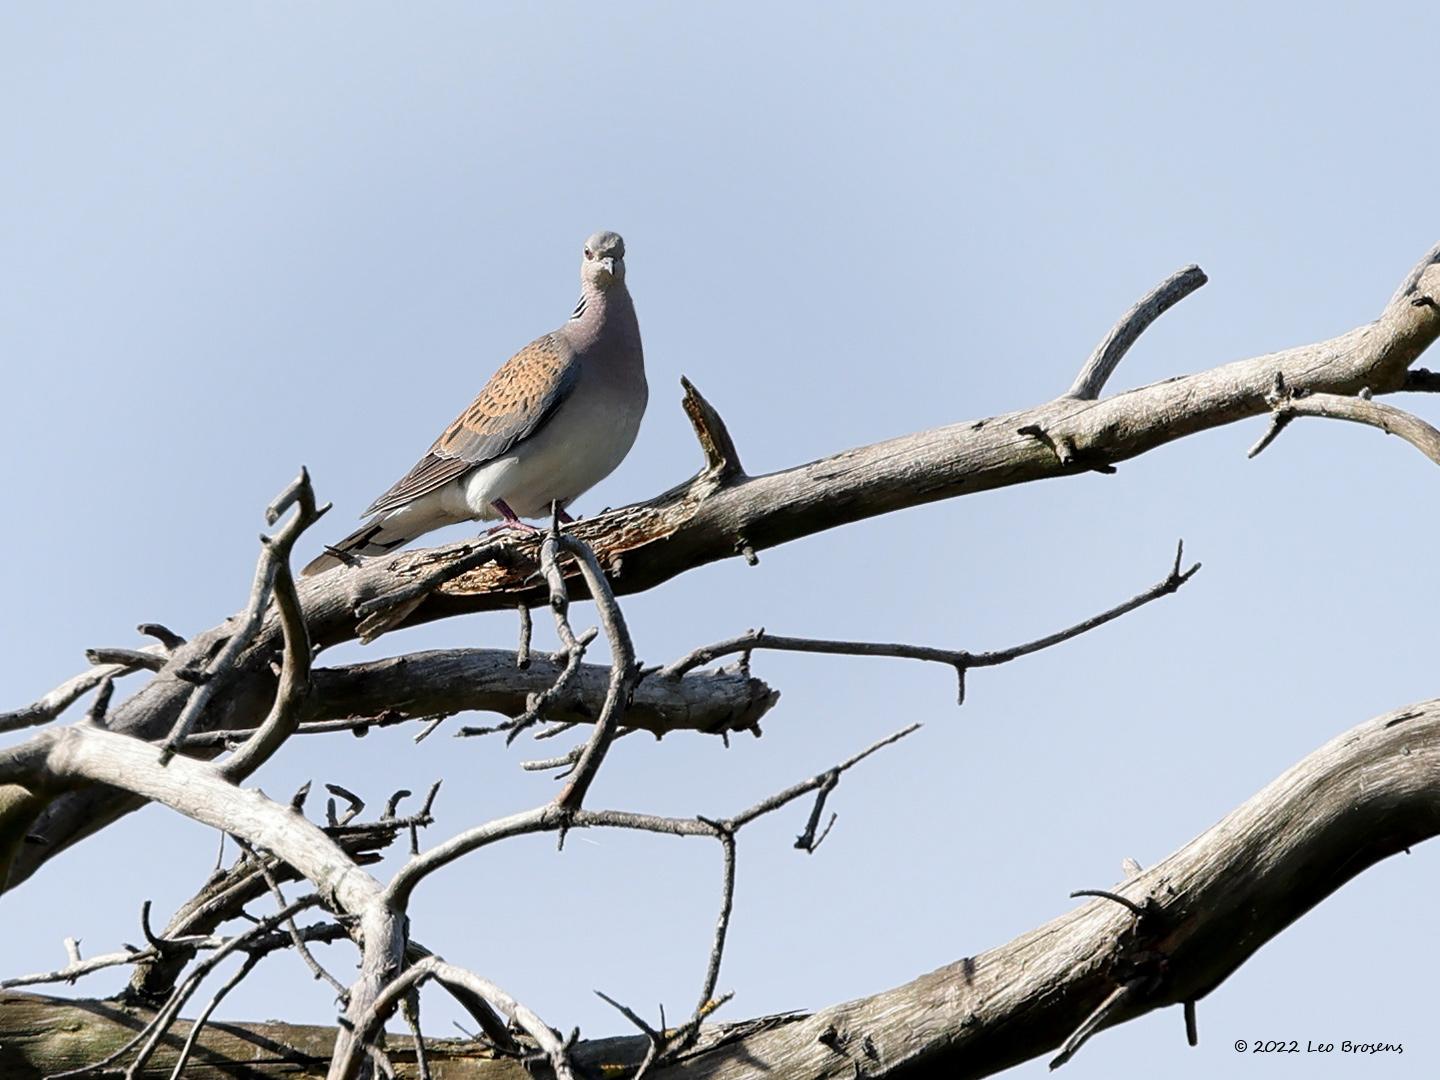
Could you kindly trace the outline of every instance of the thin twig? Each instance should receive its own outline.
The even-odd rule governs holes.
[[[525,771],[542,771],[554,769],[565,769],[576,764],[579,760],[585,747],[585,743],[579,743],[564,754],[554,758],[522,761],[519,766]],[[623,738],[643,729],[633,728],[622,728],[615,734],[615,739]],[[556,779],[562,779],[569,775],[568,772]]]
[[[565,693],[579,672],[586,650],[598,634],[598,628],[592,628],[578,635],[569,634],[570,644],[562,654],[557,654],[557,662],[564,654],[565,666],[552,684],[540,693],[530,695],[525,711],[504,726],[507,731],[506,744],[511,744],[520,733],[540,720],[548,707]],[[461,729],[460,735],[486,733],[484,729],[468,727]],[[557,625],[565,620],[565,615],[557,613]],[[568,634],[568,623],[564,622]]]
[[[734,829],[723,823],[700,819],[713,828],[723,850],[722,897],[705,976],[699,998],[690,1020],[680,1028],[666,1049],[666,1054],[687,1048],[694,1043],[703,1020],[719,1007],[715,994],[732,912],[736,877],[736,846]]]
[[[73,984],[82,978],[96,972],[122,966],[140,965],[160,958],[162,950],[151,947],[140,949],[128,945],[120,950],[83,960],[73,956],[70,963],[60,969],[23,975],[0,980],[0,990],[59,982]],[[166,945],[173,951],[212,951],[225,945],[232,939],[210,933],[166,938]],[[345,935],[344,929],[335,923],[318,923],[300,928],[299,933],[306,942],[329,942]],[[261,937],[246,947],[246,951],[265,954],[290,945],[292,941],[287,933],[278,937]]]
[[[325,510],[316,508],[308,478],[302,470],[297,512],[275,537],[262,539],[274,562],[272,588],[282,630],[282,666],[276,693],[267,716],[251,736],[221,767],[222,775],[236,783],[247,777],[273,754],[294,732],[299,722],[300,708],[310,690],[312,649],[299,597],[289,562],[295,541]]]
[[[677,818],[614,810],[566,812],[553,802],[475,826],[411,859],[398,871],[386,888],[387,902],[397,911],[404,911],[415,888],[430,874],[481,848],[512,837],[567,828],[619,828],[681,836],[714,837],[714,827],[694,818]],[[840,764],[765,799],[720,823],[733,832],[757,818],[776,810],[821,786],[831,773],[844,773],[877,751],[913,733],[923,725],[916,722],[875,743]]]
[[[310,970],[316,980],[325,980],[335,991],[338,999],[343,1005],[348,999],[348,988],[325,969],[315,958],[306,945],[292,917],[288,917],[281,923],[291,938],[297,952]],[[288,906],[280,885],[264,859],[243,839],[234,837],[237,844],[257,862],[268,887],[282,911]]]
[[[156,623],[142,623],[137,626],[137,631],[142,635],[155,638],[167,653],[172,652],[186,644],[186,639],[162,624]]]
[[[973,652],[894,643],[879,643],[775,636],[766,632],[763,628],[695,650],[656,673],[661,678],[677,678],[722,656],[762,649],[799,652],[910,659],[947,664],[955,669],[959,677],[959,702],[963,704],[965,693],[964,675],[971,668],[996,666],[1070,640],[1179,589],[1201,568],[1200,562],[1181,572],[1179,563],[1184,549],[1181,541],[1171,570],[1162,580],[1129,600],[1062,630],[1010,648],[983,652]]]
[[[1116,988],[1081,1023],[1062,1045],[1059,1053],[1049,1062],[1049,1068],[1053,1070],[1067,1063],[1091,1036],[1128,1005],[1131,998],[1136,997],[1149,988],[1151,978],[1143,978],[1129,981]]]
[[[327,782],[324,786],[332,795],[337,796],[345,800],[347,804],[347,809],[343,818],[336,819],[332,810],[327,811],[329,826],[333,828],[345,826],[363,811],[366,803],[355,793],[339,784]]]
[[[149,1036],[126,1072],[126,1080],[133,1080],[139,1076],[162,1038],[178,1017],[181,1010],[206,977],[226,956],[272,930],[298,912],[318,904],[321,898],[315,893],[287,906],[268,918],[260,920],[252,929],[238,936],[195,966],[182,984],[176,987],[166,1004],[148,1024]]]
[[[329,504],[317,508],[307,471],[302,468],[300,474],[267,509],[267,522],[273,526],[280,513],[293,504],[298,504],[296,513],[274,538],[262,537],[262,551],[252,586],[250,601],[238,627],[216,656],[205,668],[206,678],[194,689],[163,743],[163,756],[167,760],[181,749],[188,734],[196,726],[219,682],[234,669],[241,655],[254,640],[261,627],[283,565],[289,585],[290,611],[281,602],[281,620],[286,632],[286,668],[290,667],[292,650],[299,644],[292,641],[297,621],[303,637],[303,620],[288,569],[288,558],[296,538],[330,509]],[[271,733],[284,722],[285,716],[276,718],[272,709]],[[305,672],[308,681],[309,652],[306,643]],[[260,756],[256,750],[246,759]]]
[[[1146,913],[1145,907],[1121,895],[1110,891],[1097,889],[1081,889],[1073,891],[1069,894],[1070,898],[1092,897],[1105,899],[1125,907],[1137,918],[1145,917]]]
[[[554,544],[574,556],[594,602],[613,655],[605,702],[567,785],[555,799],[555,804],[569,813],[579,808],[602,763],[621,720],[639,676],[634,649],[624,617],[596,557],[588,545],[572,536],[553,531],[545,542]]]
[[[282,911],[263,919],[249,930],[228,940],[206,959],[197,964],[182,984],[174,989],[167,1001],[134,1037],[102,1059],[78,1068],[50,1075],[49,1080],[58,1080],[86,1075],[103,1069],[120,1059],[143,1040],[145,1044],[136,1060],[125,1073],[127,1077],[138,1075],[156,1046],[190,997],[214,967],[234,952],[245,948],[273,930],[284,919],[319,903],[320,896],[313,894],[295,902]]]
[[[179,1080],[183,1075],[183,1071],[199,1036],[213,1011],[229,992],[245,978],[263,958],[263,954],[251,953],[246,958],[239,969],[218,989],[192,1024],[170,1075],[170,1080]]]
[[[431,1074],[419,1017],[419,996],[418,991],[413,990],[401,999],[400,1009],[407,1026],[411,1032],[419,1080],[431,1080]]]
[[[805,794],[829,783],[833,786],[833,777],[837,777],[883,748],[899,741],[920,729],[924,725],[915,722],[878,741],[834,767],[762,800],[746,810],[727,819],[724,824],[735,830]]]
[[[95,725],[103,725],[107,715],[114,691],[114,675],[107,675],[101,682],[95,697],[87,713],[86,722]]]
[[[529,668],[531,643],[533,628],[532,616],[529,607],[522,603],[518,606],[519,620],[519,641],[516,657],[516,667],[521,670]]]
[[[385,1020],[404,997],[431,978],[449,985],[459,985],[482,997],[523,1030],[540,1046],[558,1080],[575,1080],[566,1045],[555,1032],[532,1011],[489,980],[431,956],[413,964],[383,988],[370,1007],[355,1025],[354,1037],[346,1048],[346,1057],[337,1057],[331,1068],[331,1076],[344,1080],[353,1076],[358,1063],[357,1055],[362,1049],[373,1046]]]
[[[328,734],[346,731],[352,731],[362,735],[370,728],[383,728],[426,718],[419,716],[410,716],[398,713],[375,716],[354,716],[342,718],[304,722],[296,725],[293,734],[300,735]],[[253,729],[225,729],[190,734],[185,740],[184,746],[186,750],[207,747],[238,747],[255,734]]]
[[[1265,434],[1248,452],[1247,456],[1253,458],[1266,448],[1293,418],[1311,416],[1343,420],[1375,427],[1389,434],[1398,436],[1414,446],[1433,462],[1440,465],[1440,430],[1410,413],[1396,407],[1367,398],[1324,393],[1297,395],[1284,391],[1282,383],[1281,393],[1273,396],[1271,425]]]
[[[811,814],[803,831],[796,839],[794,844],[795,848],[813,854],[833,826],[836,817],[833,813],[831,819],[817,839],[816,833],[826,801],[830,792],[838,785],[839,777],[838,772],[831,772],[816,792],[816,798]]]
[[[0,713],[0,733],[42,725],[56,718],[77,700],[109,678],[114,678],[138,670],[135,666],[127,664],[106,664],[91,667],[63,683],[33,703],[20,709]],[[139,652],[147,654],[152,651],[159,652],[160,646],[151,646]]]

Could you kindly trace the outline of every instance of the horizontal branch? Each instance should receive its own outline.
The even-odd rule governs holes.
[[[316,726],[339,721],[328,730],[347,729],[363,735],[366,728],[471,711],[491,712],[514,718],[525,712],[530,695],[543,692],[557,680],[564,666],[545,654],[533,654],[526,669],[517,667],[513,651],[476,648],[428,651],[344,667],[315,669],[311,696],[303,710],[300,732],[326,730]],[[660,735],[683,730],[707,732],[752,730],[774,705],[780,694],[759,679],[733,669],[696,674],[683,680],[640,684],[626,713],[626,725]],[[597,718],[606,696],[610,667],[603,665],[581,664],[566,690],[550,702],[545,714],[554,721],[591,723]],[[239,733],[222,731],[193,737],[188,745],[220,746]]]

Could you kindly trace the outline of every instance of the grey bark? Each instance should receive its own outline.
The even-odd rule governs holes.
[[[1118,1008],[1101,1019],[1102,1029],[1159,1008],[1200,1000],[1285,927],[1367,868],[1440,832],[1440,700],[1432,700],[1376,717],[1334,739],[1298,763],[1214,826],[1153,867],[1112,887],[1144,914],[1107,899],[1093,899],[998,948],[948,964],[899,987],[811,1014],[709,1026],[694,1053],[653,1077],[729,1080],[766,1073],[794,1080],[853,1077],[858,1064],[866,1077],[984,1077],[1054,1049],[1120,987],[1131,987]],[[11,992],[0,996],[0,1074],[23,1079],[89,1060],[133,1034],[147,1014],[104,1002],[68,1002]],[[335,1029],[269,1024],[223,1024],[203,1034],[200,1076],[323,1076]],[[451,1080],[508,1080],[526,1075],[518,1063],[493,1060],[475,1047],[437,1040],[431,1057]],[[644,1037],[584,1041],[574,1049],[577,1064],[636,1065],[647,1047]],[[159,1076],[185,1036],[181,1025],[146,1076]],[[394,1056],[404,1070],[408,1052],[398,1044]],[[1176,1015],[1177,1052],[1185,1027]]]

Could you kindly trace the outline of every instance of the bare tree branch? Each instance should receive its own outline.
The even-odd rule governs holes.
[[[1128,311],[1097,346],[1080,371],[1066,396],[1080,400],[1093,400],[1097,398],[1120,361],[1145,329],[1167,310],[1205,284],[1208,278],[1198,266],[1192,264],[1177,271],[1147,294]]]
[[[1096,898],[1001,947],[950,964],[898,988],[814,1013],[703,1028],[697,1045],[673,1063],[651,1073],[652,1080],[737,1080],[763,1072],[796,1080],[851,1075],[858,1060],[869,1075],[983,1077],[1056,1048],[1084,1028],[1085,1037],[1158,1007],[1181,1005],[1187,1013],[1270,938],[1372,864],[1440,833],[1440,699],[1381,715],[1341,735],[1297,764],[1212,828],[1161,862],[1108,889],[1146,911],[1142,916],[1107,898]],[[648,1036],[576,1044],[570,1056],[578,1064],[637,1067],[653,1047]],[[50,1068],[65,1042],[43,1036],[16,1043],[0,1027],[0,1064],[13,1070]],[[673,834],[714,837],[713,828],[697,820],[635,817],[631,824]],[[482,1080],[519,1080],[510,1063],[474,1060],[454,1075]],[[52,1023],[106,1025],[114,1020],[54,1002]],[[328,1047],[323,1030],[296,1028],[283,1041]],[[604,825],[612,813],[581,810],[576,817]],[[10,1003],[32,1000],[12,994],[0,1019],[9,1024]],[[40,1030],[32,1011],[16,1022]],[[432,1044],[431,1056],[454,1053],[444,1044]],[[1084,1025],[1099,1009],[1101,1023]]]
[[[361,736],[376,728],[470,711],[492,712],[509,717],[523,716],[533,699],[559,683],[565,666],[546,655],[532,655],[528,668],[516,669],[513,651],[475,648],[427,651],[337,668],[318,668],[312,672],[312,691],[302,705],[297,735],[350,731]],[[685,730],[707,732],[752,730],[779,699],[779,692],[745,672],[730,669],[693,675],[675,684],[646,679],[637,687],[625,723],[659,735]],[[610,667],[580,663],[571,679],[545,700],[544,712],[556,720],[593,723],[605,701]],[[249,736],[249,729],[221,730],[192,734],[185,743],[187,753],[202,748],[223,748]]]
[[[414,964],[388,984],[356,1025],[356,1037],[343,1058],[338,1050],[330,1072],[331,1080],[353,1080],[359,1065],[360,1048],[373,1042],[385,1020],[408,994],[431,977],[448,985],[460,986],[488,1001],[536,1042],[544,1053],[557,1080],[575,1080],[566,1046],[559,1036],[532,1011],[490,981],[433,956]]]
[[[163,744],[166,755],[177,753],[205,710],[218,684],[234,673],[240,657],[261,631],[264,614],[278,587],[282,595],[277,598],[281,631],[286,640],[286,666],[292,678],[282,681],[282,692],[265,726],[264,738],[250,753],[241,752],[234,776],[247,775],[281,743],[289,732],[279,733],[294,711],[295,700],[304,690],[310,658],[304,619],[288,565],[289,554],[297,537],[331,507],[317,507],[307,471],[303,469],[295,481],[266,509],[267,524],[274,525],[284,511],[294,504],[297,512],[275,538],[261,537],[262,553],[251,590],[250,604],[237,628],[205,669],[205,680],[196,686]],[[298,679],[293,675],[297,663],[305,668]],[[295,659],[303,651],[303,660]]]
[[[30,705],[17,710],[0,713],[0,732],[7,732],[44,724],[56,718],[74,702],[109,678],[114,678],[140,669],[140,665],[129,662],[100,663],[71,678]],[[139,652],[149,656],[152,651],[158,656],[161,651],[159,647],[153,646]]]
[[[837,1046],[856,1054],[867,1039],[876,1056],[866,1075],[984,1077],[1070,1041],[1070,1054],[1092,1033],[1160,1007],[1193,1003],[1213,990],[1268,940],[1367,867],[1440,832],[1435,792],[1440,789],[1440,699],[1386,714],[1346,732],[1301,761],[1217,824],[1168,858],[1110,890],[1147,908],[1142,917],[1106,898],[1095,899],[997,949],[953,963],[893,990],[821,1011],[801,1021],[747,1038],[738,1046],[684,1059],[683,1066],[655,1074],[702,1080],[735,1080],[762,1072],[799,1080],[836,1075]]]
[[[1253,458],[1266,448],[1293,418],[1300,416],[1313,416],[1344,420],[1376,427],[1387,434],[1396,435],[1413,445],[1436,464],[1440,464],[1440,431],[1416,416],[1394,406],[1375,401],[1365,396],[1349,397],[1323,393],[1299,395],[1287,391],[1282,380],[1276,377],[1280,384],[1272,394],[1272,423],[1266,434],[1247,453]]]
[[[1065,396],[1028,410],[921,432],[765,476],[746,476],[732,457],[733,445],[713,409],[691,389],[686,404],[706,450],[707,468],[693,479],[649,501],[567,526],[567,533],[590,546],[620,594],[644,590],[695,567],[905,507],[1010,485],[1105,468],[1186,435],[1271,412],[1266,398],[1278,372],[1293,391],[1352,396],[1367,388],[1378,395],[1404,389],[1409,368],[1440,332],[1440,264],[1428,253],[1376,321],[1326,341],[1241,361],[1089,402]],[[299,590],[310,638],[321,646],[352,639],[378,614],[387,629],[459,614],[543,603],[544,585],[534,579],[538,540],[512,537],[482,554],[474,543],[403,553],[307,579]],[[32,794],[0,789],[0,837],[25,829],[46,841],[12,852],[11,887],[75,841],[139,805],[137,801],[94,790],[54,794],[38,811]],[[277,620],[270,618],[237,660],[233,691],[206,716],[211,728],[246,728],[267,705],[268,663],[282,636]],[[192,688],[163,671],[110,717],[112,727],[150,740],[172,729]],[[175,652],[168,670],[186,670],[228,646],[234,629],[223,627],[197,635]],[[575,597],[585,586],[577,575],[569,584]]]
[[[1010,648],[976,653],[904,644],[826,640],[769,635],[762,629],[695,650],[658,672],[662,679],[677,678],[721,656],[767,649],[771,650],[910,659],[947,664],[956,670],[959,683],[958,699],[962,705],[965,697],[965,674],[971,668],[996,666],[1070,640],[1164,596],[1177,592],[1202,566],[1199,562],[1182,572],[1183,544],[1181,540],[1170,572],[1157,583],[1129,600],[1062,630]]]
[[[555,799],[556,804],[568,812],[579,808],[602,763],[627,707],[639,674],[632,641],[622,613],[593,551],[584,542],[557,533],[546,539],[576,558],[587,587],[594,601],[611,648],[612,658],[607,694],[601,713],[565,787]],[[552,560],[551,564],[558,576],[558,564]]]
[[[282,633],[282,668],[278,687],[268,715],[255,732],[221,767],[222,776],[234,782],[245,779],[272,755],[294,731],[298,723],[301,703],[310,690],[311,644],[289,562],[294,543],[329,507],[317,508],[314,493],[307,473],[303,468],[298,479],[267,512],[267,518],[272,525],[286,506],[294,504],[297,511],[273,538],[261,537],[271,563],[272,589]],[[165,745],[173,749],[178,745],[174,733]]]

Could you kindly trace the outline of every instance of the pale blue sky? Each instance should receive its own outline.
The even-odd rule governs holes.
[[[20,705],[81,668],[86,646],[132,644],[144,620],[195,633],[244,603],[265,503],[305,463],[336,510],[323,532],[337,534],[416,457],[506,355],[569,314],[582,238],[599,227],[624,232],[651,377],[651,407],[633,455],[577,511],[647,497],[689,474],[699,457],[677,402],[684,372],[726,415],[750,471],[767,471],[898,433],[1032,404],[1058,394],[1111,321],[1160,278],[1194,260],[1213,280],[1149,331],[1114,380],[1129,386],[1336,333],[1374,317],[1408,268],[1437,239],[1434,51],[1440,15],[1422,5],[1368,18],[1330,5],[990,5],[505,5],[55,3],[0,6],[0,339],[8,390],[0,403],[8,546],[0,581],[10,609],[0,706]],[[1259,460],[1244,457],[1262,421],[1193,437],[1102,475],[1028,486],[913,510],[693,573],[625,605],[643,659],[654,663],[746,628],[990,648],[1050,630],[1129,595],[1163,574],[1177,536],[1206,569],[1182,594],[1059,650],[972,678],[970,702],[957,713],[948,674],[902,663],[763,655],[755,668],[785,694],[761,741],[626,740],[607,763],[593,802],[681,814],[729,812],[918,718],[927,728],[850,775],[831,801],[840,822],[814,858],[791,849],[804,807],[757,825],[742,838],[736,916],[720,987],[737,991],[727,1017],[819,1006],[878,990],[1002,942],[1068,909],[1068,891],[1113,883],[1126,855],[1149,865],[1197,834],[1311,749],[1375,713],[1435,694],[1434,621],[1440,586],[1425,557],[1440,528],[1436,469],[1403,444],[1351,426],[1300,422]],[[1175,1009],[1096,1037],[1065,1076],[1434,1076],[1440,1057],[1433,1019],[1435,853],[1428,845],[1371,871],[1291,928],[1199,1006],[1201,1047],[1189,1050]],[[591,989],[676,1016],[693,1003],[714,918],[719,859],[710,845],[603,834],[515,843],[447,870],[418,896],[416,936],[523,997],[553,1024],[598,1036],[624,1029]],[[207,872],[214,834],[151,808],[74,851],[6,900],[6,974],[59,964],[65,935],[97,953],[134,938],[144,898],[168,913]],[[446,776],[431,840],[548,796],[553,782],[515,767],[527,751],[442,733],[416,748],[405,731],[296,744],[257,778],[278,796],[307,779],[339,781],[373,799]],[[273,960],[226,1002],[228,1017],[331,1021],[329,994],[289,955]],[[401,633],[329,661],[449,644],[513,644],[514,618],[489,615]],[[1236,1038],[1403,1041],[1401,1059],[1258,1059],[1230,1049]],[[425,1026],[445,1034],[453,1011],[430,995]],[[348,978],[348,952],[324,954]],[[938,563],[939,593],[918,583]]]

